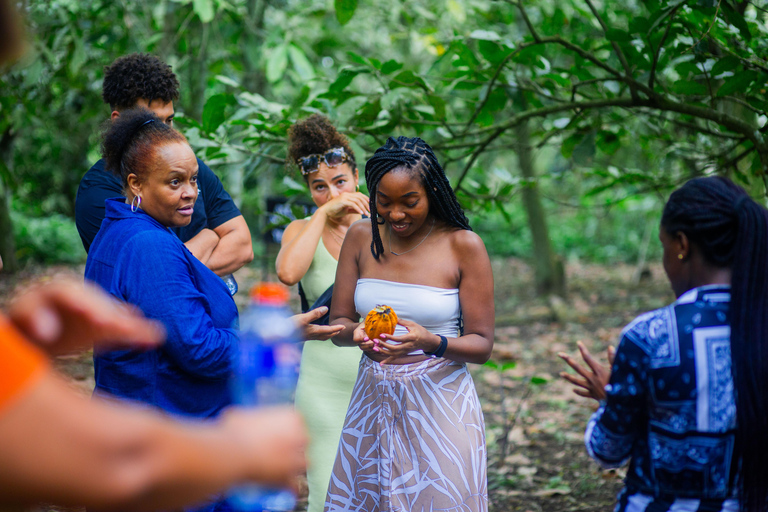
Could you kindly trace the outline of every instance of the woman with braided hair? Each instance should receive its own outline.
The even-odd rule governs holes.
[[[585,439],[588,452],[604,467],[616,467],[631,458],[624,489],[620,492],[616,511],[732,511],[765,512],[768,508],[768,468],[764,462],[768,452],[768,297],[768,212],[728,179],[720,177],[692,179],[671,195],[664,209],[659,236],[664,250],[663,266],[677,299],[672,305],[639,316],[625,328],[615,356],[609,349],[610,371],[598,364],[581,344],[579,348],[589,370],[564,353],[560,355],[580,376],[562,375],[577,387],[575,393],[600,401],[600,407],[588,423]]]
[[[288,160],[297,165],[308,187],[317,209],[311,216],[291,222],[284,232],[276,262],[277,275],[281,282],[290,286],[298,283],[307,307],[328,294],[327,290],[333,284],[342,244],[350,225],[368,214],[368,197],[359,191],[358,174],[354,154],[346,137],[337,131],[326,117],[315,114],[292,125],[289,131]],[[339,347],[325,339],[307,341],[304,345],[296,394],[296,407],[304,416],[311,438],[308,448],[308,512],[322,511],[344,419],[357,373],[361,353],[353,347]]]
[[[465,363],[485,363],[491,354],[494,332],[493,278],[489,259],[483,242],[470,228],[466,218],[433,151],[421,138],[390,138],[366,164],[366,180],[370,194],[371,222],[356,222],[348,232],[339,260],[331,310],[331,322],[345,326],[333,343],[357,346],[364,352],[347,414],[325,504],[325,511],[355,510],[368,512],[440,510],[453,511],[487,511],[486,449],[483,417],[474,385]],[[395,310],[399,323],[393,335],[382,334],[379,339],[368,339],[360,319],[378,304],[386,304]]]

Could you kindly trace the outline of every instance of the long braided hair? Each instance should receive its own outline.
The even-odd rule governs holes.
[[[739,491],[742,510],[750,512],[765,511],[768,506],[768,469],[764,458],[768,451],[768,299],[768,211],[750,198],[742,188],[722,176],[693,179],[672,194],[664,209],[661,225],[670,234],[681,231],[702,250],[703,256],[715,266],[732,268],[731,303],[730,309],[732,369],[737,413],[736,448],[736,469],[740,460],[741,485]]]
[[[396,138],[389,137],[386,143],[376,150],[372,158],[367,161],[365,168],[366,183],[370,194],[369,202],[371,215],[372,235],[371,251],[376,260],[383,252],[383,244],[380,236],[376,200],[379,182],[384,175],[395,168],[406,168],[418,174],[427,193],[431,214],[450,225],[462,229],[471,230],[469,223],[442,168],[439,163],[431,147],[424,141],[417,137],[412,138],[400,136]]]

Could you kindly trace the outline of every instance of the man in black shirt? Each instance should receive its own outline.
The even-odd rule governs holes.
[[[172,230],[195,256],[213,271],[224,278],[233,294],[237,285],[229,275],[251,261],[253,256],[250,232],[245,220],[218,178],[205,163],[198,159],[199,170],[198,179],[199,193],[190,225]],[[106,68],[103,85],[103,100],[111,107],[111,119],[117,118],[121,111],[139,106],[149,109],[168,125],[173,125],[174,109],[173,102],[179,98],[179,83],[170,66],[154,56],[147,54],[132,54],[120,58]],[[93,165],[81,180],[76,197],[76,225],[87,253],[100,227],[105,214],[105,199],[123,196],[122,186],[117,174],[105,170],[103,158]]]

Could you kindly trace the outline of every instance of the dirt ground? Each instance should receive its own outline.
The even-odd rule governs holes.
[[[612,510],[624,470],[603,471],[585,455],[583,432],[593,407],[589,400],[573,395],[570,386],[557,375],[566,368],[556,354],[561,351],[576,353],[576,341],[582,340],[592,352],[604,354],[609,344],[617,344],[622,327],[639,313],[660,307],[674,299],[660,265],[652,265],[638,284],[633,283],[634,268],[625,265],[601,266],[572,263],[567,264],[568,296],[565,301],[536,298],[531,267],[519,260],[497,260],[494,265],[497,325],[494,351],[490,364],[471,367],[485,415],[489,461],[488,481],[491,510],[499,512],[579,512]],[[46,279],[61,273],[82,276],[82,268],[29,269],[13,277],[0,273],[0,307],[13,290],[33,280]],[[58,359],[56,364],[84,394],[89,394],[93,387],[93,372],[90,354]],[[245,290],[262,277],[254,265],[235,274],[242,290],[237,296],[240,307],[246,301]],[[297,511],[305,502],[301,499]]]

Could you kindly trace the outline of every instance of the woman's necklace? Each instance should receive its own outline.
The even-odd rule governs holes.
[[[326,226],[328,230],[332,236],[338,243],[341,246],[343,244],[344,236],[340,236],[333,231],[330,226],[326,224]]]
[[[435,223],[435,219],[433,216],[433,221],[429,231],[426,235],[420,242],[410,249],[406,251],[398,253],[392,251],[391,244],[392,235],[391,224],[389,226],[389,252],[394,255],[398,256],[409,253],[418,247],[428,238],[432,231],[434,227]]]

